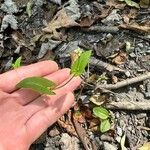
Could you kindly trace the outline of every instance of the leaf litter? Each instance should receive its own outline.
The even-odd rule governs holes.
[[[71,56],[78,47],[83,51],[91,49],[93,54],[89,66],[86,71],[82,76],[84,83],[76,92],[76,103],[79,107],[71,109],[69,113],[62,117],[55,125],[61,133],[51,138],[47,136],[46,143],[50,143],[49,147],[65,149],[67,145],[81,149],[85,149],[90,148],[86,145],[94,146],[95,149],[118,149],[121,143],[122,149],[149,149],[149,136],[150,118],[149,113],[144,110],[149,110],[149,85],[150,58],[149,11],[149,0],[145,0],[135,1],[131,0],[121,1],[116,0],[100,1],[71,0],[67,1],[58,0],[42,1],[36,0],[32,1],[5,0],[1,2],[0,11],[0,58],[1,72],[11,69],[12,63],[21,56],[22,60],[21,64],[23,65],[52,58],[57,61],[61,67],[70,67],[72,59]],[[99,120],[93,116],[92,110],[95,106],[106,107],[110,112],[111,127],[107,132],[101,133],[100,128],[105,122],[101,125]],[[121,134],[117,134],[118,130],[118,127],[125,132],[125,137]],[[72,114],[75,114],[75,123],[73,123]],[[117,139],[123,139],[120,144]],[[29,5],[30,1],[34,5]],[[81,138],[84,134],[85,139]],[[94,73],[95,77],[91,77]],[[79,139],[75,141],[75,137]],[[43,149],[49,148],[45,146]],[[65,144],[62,147],[61,143]],[[104,76],[105,73],[105,78],[101,79]],[[38,146],[39,144],[32,144]]]

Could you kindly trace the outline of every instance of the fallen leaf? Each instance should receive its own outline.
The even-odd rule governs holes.
[[[125,3],[121,3],[117,0],[107,0],[106,2],[106,6],[107,4],[108,6],[120,9],[124,9],[124,8],[126,4]]]
[[[75,113],[74,111],[73,118],[80,123],[85,123],[85,119],[81,112],[80,111],[76,111]]]
[[[96,20],[91,17],[93,16],[85,16],[87,17],[82,17],[80,22],[80,26],[83,27],[90,27],[95,21]]]
[[[121,52],[111,61],[117,65],[119,65],[124,64],[127,59],[127,54],[125,52]]]
[[[68,15],[67,14],[65,10],[66,9],[61,9],[50,22],[47,27],[43,29],[43,31],[49,33],[53,34],[54,38],[57,37],[55,38],[60,38],[61,34],[58,30],[58,29],[63,28],[67,28],[75,26],[79,26],[80,25],[76,22]]]
[[[93,95],[90,97],[90,101],[99,106],[105,103],[106,101],[106,96],[104,95],[100,95],[98,94],[96,95],[97,94]]]
[[[141,147],[137,149],[139,150],[150,150],[150,142],[146,142],[148,143],[146,143]]]

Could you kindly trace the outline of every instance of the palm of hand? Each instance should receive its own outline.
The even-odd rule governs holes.
[[[70,108],[73,102],[74,98],[72,91],[76,89],[79,85],[81,81],[80,78],[75,78],[70,82],[62,88],[55,91],[56,95],[50,96],[41,96],[37,93],[31,90],[27,89],[23,89],[15,90],[15,86],[18,82],[24,78],[31,76],[43,76],[53,81],[58,85],[62,84],[70,77],[69,73],[69,69],[58,70],[58,67],[56,63],[51,61],[45,61],[39,63],[17,69],[0,75],[0,115],[1,113],[0,122],[0,149],[11,150],[9,149],[18,150],[27,150],[34,141],[52,124],[63,114]],[[48,66],[52,67],[49,70]]]

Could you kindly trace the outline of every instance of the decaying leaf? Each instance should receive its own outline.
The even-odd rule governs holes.
[[[127,58],[127,54],[125,52],[121,52],[111,61],[114,63],[118,65],[124,64]]]
[[[100,95],[98,94],[96,95],[97,94],[93,95],[90,97],[90,101],[99,106],[103,104],[106,100],[106,96],[104,95]]]
[[[148,143],[146,143],[141,147],[137,149],[139,150],[150,150],[150,142],[146,142]]]
[[[70,16],[68,16],[65,10],[66,9],[61,9],[54,17],[52,20],[53,21],[50,21],[47,27],[42,30],[45,32],[50,33],[54,35],[54,37],[59,38],[60,36],[60,34],[57,30],[61,28],[67,28],[75,26],[79,26],[79,24],[73,20]]]

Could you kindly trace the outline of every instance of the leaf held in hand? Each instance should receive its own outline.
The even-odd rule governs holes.
[[[84,72],[85,68],[89,62],[91,55],[92,51],[90,50],[82,53],[81,54],[77,60],[72,64],[71,69],[71,74],[73,74],[75,76],[79,76]]]
[[[105,119],[107,120],[102,120],[102,121],[100,125],[100,131],[103,133],[111,129],[109,128],[111,127],[109,119]]]
[[[21,57],[19,57],[12,65],[13,68],[16,69],[20,67],[21,65]]]
[[[107,119],[109,117],[109,113],[105,108],[101,107],[94,107],[93,110],[93,112],[95,116],[100,118],[101,119]]]
[[[56,94],[52,91],[56,86],[55,83],[47,79],[40,77],[28,77],[30,78],[26,78],[18,83],[16,86],[18,88],[29,88],[35,91],[40,93],[41,94],[45,94],[52,95]]]

